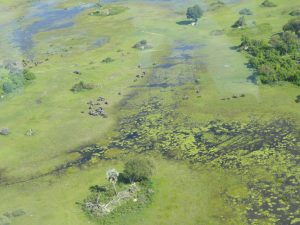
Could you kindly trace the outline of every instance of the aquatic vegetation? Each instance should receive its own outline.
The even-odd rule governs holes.
[[[111,6],[106,6],[106,5],[97,10],[90,13],[89,15],[94,16],[112,16],[117,15],[124,12],[128,9],[127,7],[110,5]]]
[[[300,203],[299,193],[300,181],[297,177],[299,169],[297,165],[300,159],[298,151],[300,138],[298,132],[290,121],[280,119],[268,122],[258,121],[251,121],[247,123],[232,122],[228,123],[218,120],[211,121],[206,124],[196,124],[187,118],[178,121],[178,116],[170,109],[164,108],[156,98],[140,106],[140,111],[136,114],[123,119],[120,124],[119,134],[107,148],[119,148],[129,152],[133,151],[139,153],[150,151],[158,151],[166,157],[187,160],[193,163],[200,162],[215,167],[234,170],[244,176],[248,185],[250,194],[247,198],[241,199],[227,196],[227,200],[234,205],[244,205],[247,209],[247,219],[250,224],[255,224],[260,218],[277,224],[282,224],[280,220],[289,223],[300,215],[295,206]],[[270,177],[270,181],[266,182],[264,177],[253,180],[253,176],[258,176],[262,171]],[[280,201],[285,195],[284,202]],[[265,203],[270,206],[262,207]]]

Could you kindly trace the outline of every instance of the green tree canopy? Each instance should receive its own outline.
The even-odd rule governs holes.
[[[194,5],[196,6],[190,7],[187,9],[186,15],[188,19],[192,19],[196,21],[197,23],[197,21],[203,14],[203,10],[201,9],[199,5]]]
[[[153,165],[151,161],[148,159],[137,157],[139,158],[133,158],[129,160],[125,163],[124,173],[125,177],[131,181],[131,182],[136,181],[140,181],[148,179],[152,174]]]
[[[297,18],[290,20],[288,23],[283,26],[283,30],[286,31],[291,31],[298,35],[299,38],[300,36],[300,18]]]

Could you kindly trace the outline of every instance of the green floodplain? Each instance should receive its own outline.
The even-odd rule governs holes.
[[[96,0],[0,0],[0,132],[0,225],[84,225],[88,224],[143,225],[243,225],[300,224],[300,131],[299,18],[300,2],[296,0],[226,0],[222,1],[206,0],[149,0],[101,1],[101,5]],[[104,218],[96,218],[84,212],[78,203],[87,198],[90,186],[110,184],[105,178],[106,171],[112,167],[121,172],[127,159],[138,156],[151,158],[155,167],[151,178],[153,193],[150,202],[143,206],[118,211]],[[284,25],[293,19],[298,22],[298,30],[286,34],[293,41],[287,42],[289,47],[284,54],[271,58],[272,54],[256,53],[256,46],[260,51],[273,52],[267,45],[272,37],[282,32]],[[198,3],[204,13],[194,26],[191,20],[186,18],[186,9]],[[248,43],[246,50],[240,50],[244,43]],[[246,13],[242,19],[240,13],[243,8]],[[249,40],[262,40],[263,44]],[[280,60],[284,63],[272,64]],[[282,74],[278,79],[274,74]],[[245,36],[247,40],[240,44]]]

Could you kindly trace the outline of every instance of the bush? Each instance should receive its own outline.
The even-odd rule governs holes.
[[[200,7],[199,5],[194,5],[193,7],[189,7],[187,10],[186,15],[187,19],[193,19],[196,23],[197,21],[201,16],[202,18],[203,12],[203,11]]]
[[[289,31],[293,32],[300,37],[300,18],[297,18],[290,20],[288,23],[283,26],[283,30],[285,31]]]
[[[265,0],[261,5],[261,6],[266,7],[275,7],[278,6],[274,3],[268,0]]]
[[[240,9],[239,14],[244,15],[252,15],[252,13],[250,9],[245,8],[241,10]]]
[[[71,89],[72,92],[79,92],[85,90],[89,90],[94,88],[94,85],[93,84],[85,83],[82,81],[81,81],[78,83],[73,85],[73,87]]]
[[[140,49],[140,50],[152,48],[151,45],[148,44],[147,40],[142,40],[140,41],[133,46],[133,48]]]
[[[300,16],[300,10],[298,9],[299,10],[294,10],[289,13],[289,15],[294,16]]]
[[[108,57],[104,59],[103,58],[102,63],[110,63],[114,61],[112,58]]]
[[[300,103],[300,96],[299,94],[296,98],[295,102],[298,103]]]
[[[30,72],[30,71],[25,69],[23,72],[24,79],[29,81],[30,80],[34,80],[36,77],[34,73]]]
[[[244,16],[240,17],[232,26],[232,28],[237,28],[242,27],[246,25],[245,18]]]
[[[2,86],[2,90],[3,88],[4,93],[8,94],[12,92],[13,92],[14,88],[12,82],[4,82]]]
[[[129,160],[125,163],[124,172],[124,176],[132,182],[135,181],[141,181],[149,179],[152,174],[153,166],[152,162],[148,159],[144,158],[138,158],[133,158]]]

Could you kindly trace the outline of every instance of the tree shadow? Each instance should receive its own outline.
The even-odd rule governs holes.
[[[232,46],[231,45],[230,50],[239,51],[240,51],[241,47],[242,46],[238,45],[236,46]]]
[[[130,183],[130,181],[126,175],[125,177],[125,174],[121,172],[122,173],[119,173],[118,181],[119,183],[128,184]]]
[[[186,20],[182,20],[184,21],[180,21],[176,22],[176,24],[181,25],[189,25],[194,21]]]

